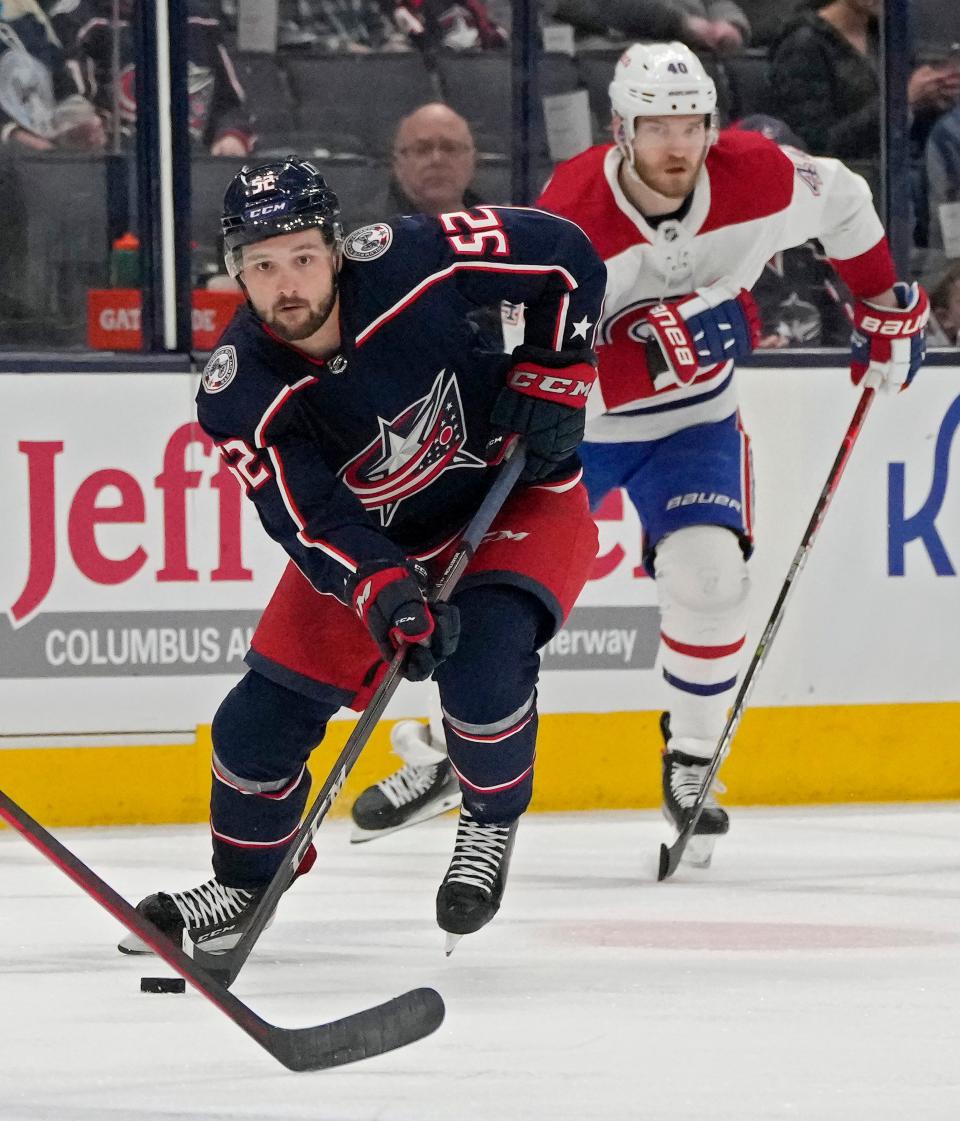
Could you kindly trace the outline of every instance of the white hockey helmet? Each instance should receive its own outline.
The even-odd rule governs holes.
[[[619,58],[609,90],[612,110],[622,121],[625,135],[617,141],[626,147],[635,135],[635,118],[640,116],[683,115],[702,114],[710,118],[711,140],[715,139],[717,95],[716,86],[693,51],[683,43],[674,41],[669,43],[639,43],[633,45]]]

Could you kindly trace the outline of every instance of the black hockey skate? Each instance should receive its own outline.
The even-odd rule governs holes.
[[[448,957],[462,936],[479,930],[495,916],[501,904],[519,819],[500,824],[483,824],[475,820],[467,808],[461,805],[453,858],[438,892],[436,906],[438,924],[447,934],[446,950]]]
[[[255,890],[246,890],[225,885],[214,877],[197,887],[181,892],[160,892],[142,899],[135,909],[178,946],[190,953],[190,943],[211,954],[223,953],[235,946],[250,924],[257,905],[265,892],[267,885]],[[153,950],[131,932],[118,943],[118,950],[125,954],[152,954]],[[303,859],[294,879],[310,870],[316,858],[316,849],[311,845]],[[272,925],[272,915],[267,925]]]
[[[367,789],[357,798],[352,810],[354,825],[351,842],[357,843],[381,837],[443,813],[458,806],[461,800],[459,783],[446,755],[445,746],[431,741],[429,725],[414,721],[402,721],[395,725],[391,733],[391,748],[404,760],[404,766],[379,783]]]
[[[670,748],[669,713],[664,712],[660,719],[660,728],[664,741],[662,763],[663,813],[668,822],[679,832],[683,825],[687,813],[696,801],[702,786],[710,761]],[[709,867],[717,837],[726,834],[729,829],[728,813],[717,803],[714,792],[723,792],[723,786],[715,781],[705,800],[702,812],[684,854],[684,859],[692,865],[705,868]]]

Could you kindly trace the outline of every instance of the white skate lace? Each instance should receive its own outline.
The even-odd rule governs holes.
[[[379,783],[378,788],[395,808],[399,808],[427,792],[435,782],[440,765],[415,766],[408,764]]]
[[[224,885],[214,878],[196,888],[170,894],[181,915],[188,930],[210,925],[220,925],[236,919],[245,909],[253,897],[253,892]]]
[[[492,889],[510,838],[510,825],[482,824],[474,820],[467,810],[461,809],[453,859],[446,876],[446,881],[455,881],[476,886],[488,892]]]
[[[683,764],[673,760],[670,766],[670,788],[677,802],[683,809],[687,809],[694,804],[699,794],[709,763],[697,764]],[[705,799],[704,806],[714,808],[719,807],[714,794],[725,792],[726,788],[719,780],[715,778]]]

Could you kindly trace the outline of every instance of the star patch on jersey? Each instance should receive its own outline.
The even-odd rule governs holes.
[[[389,248],[393,239],[393,231],[391,227],[383,222],[364,226],[352,232],[345,240],[343,252],[348,259],[360,261],[367,261],[375,259],[383,255]]]
[[[238,366],[236,351],[233,345],[227,344],[217,348],[210,357],[207,362],[202,375],[202,385],[205,392],[212,394],[218,393],[227,388],[236,375]]]

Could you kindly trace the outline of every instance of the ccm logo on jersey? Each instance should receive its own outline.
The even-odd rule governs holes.
[[[568,374],[560,374],[554,369],[533,364],[528,364],[512,368],[507,379],[507,385],[518,392],[545,400],[561,401],[570,407],[584,407],[596,375],[594,368],[587,363],[579,363],[568,368]]]

